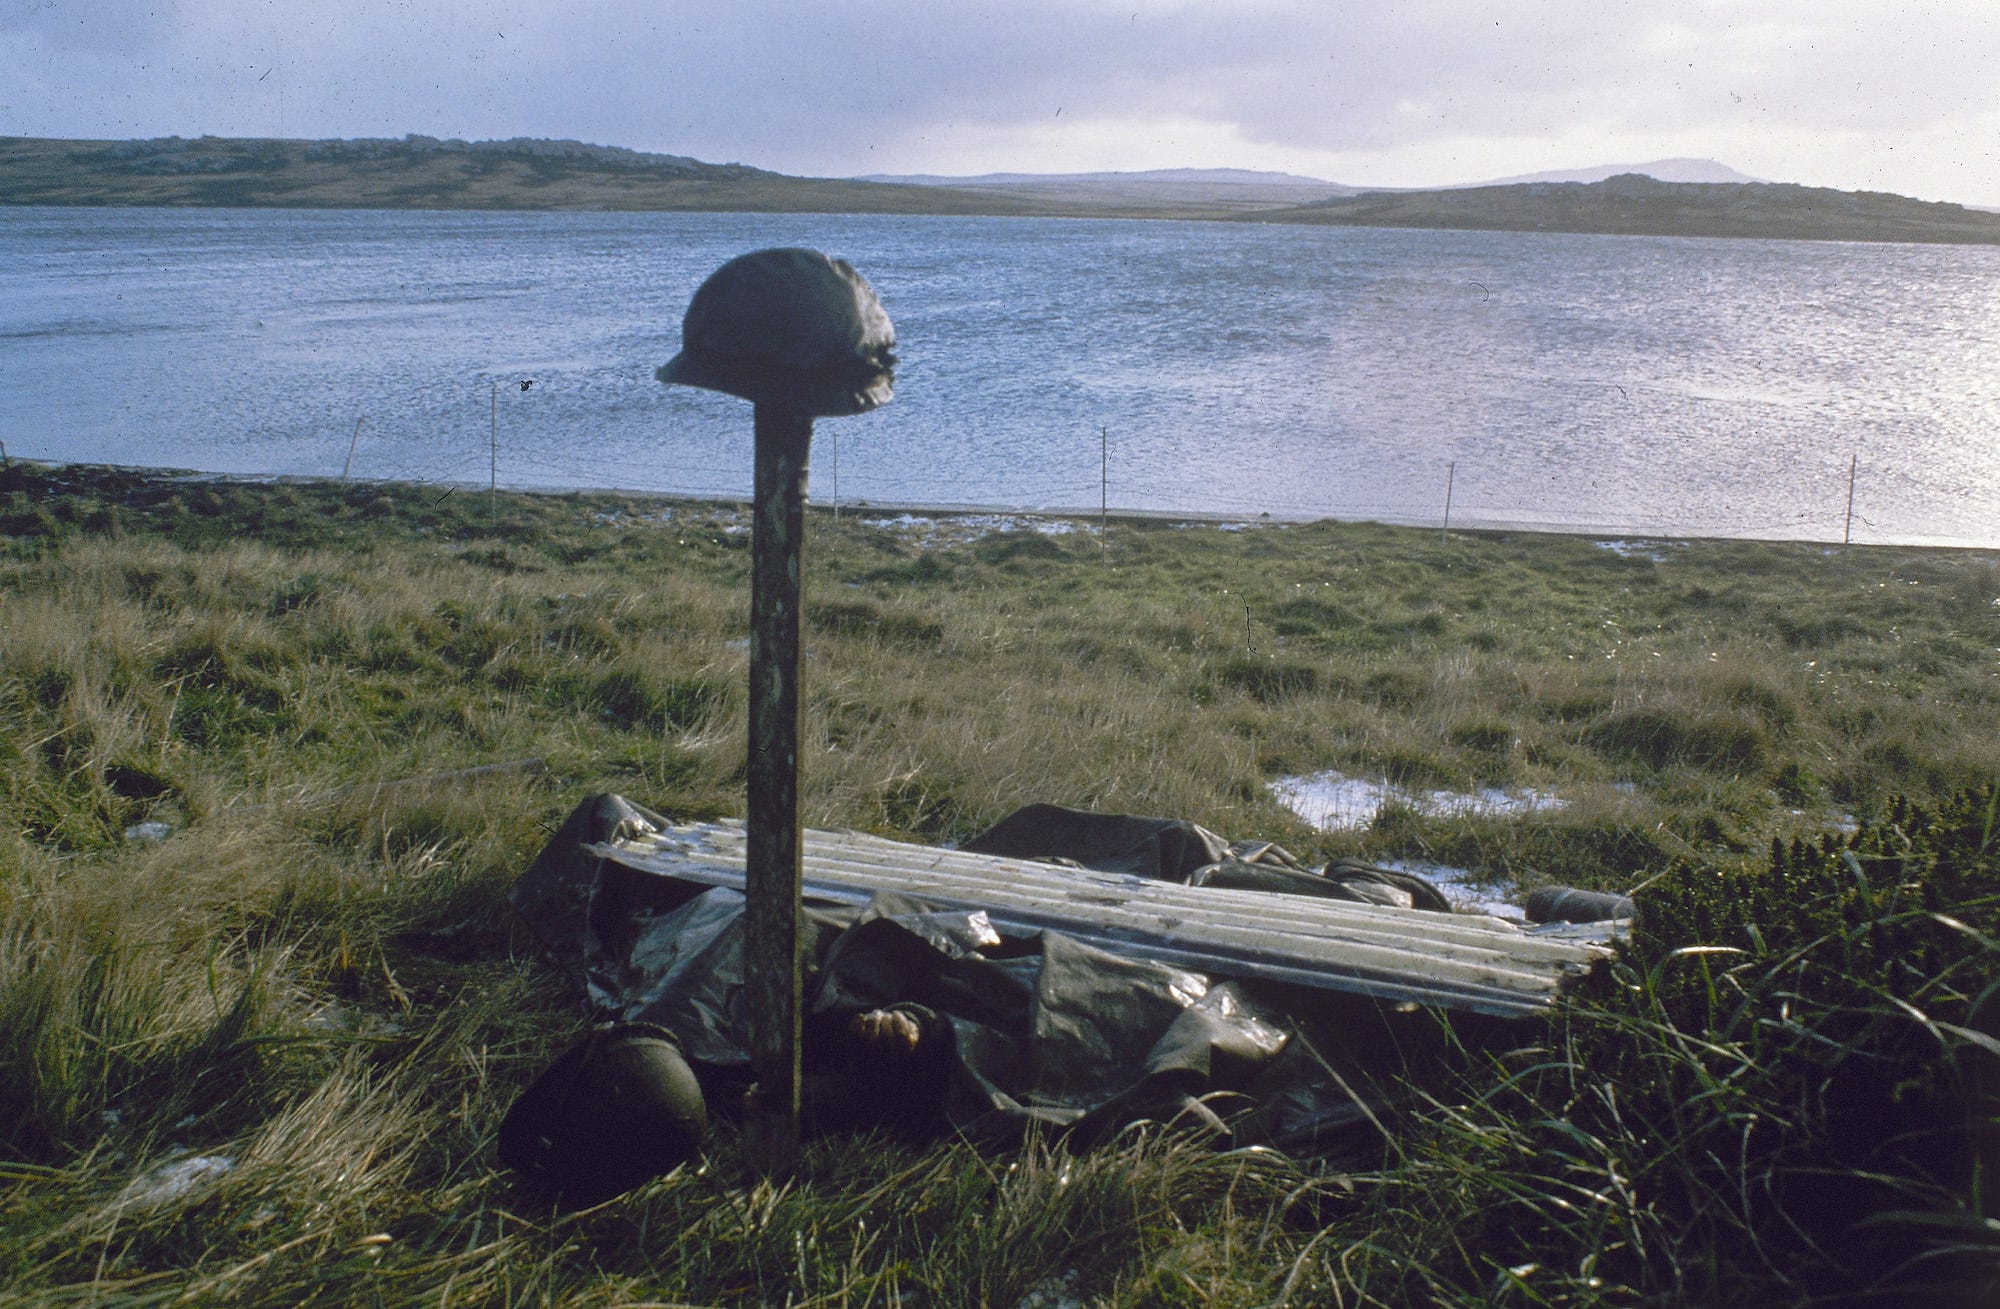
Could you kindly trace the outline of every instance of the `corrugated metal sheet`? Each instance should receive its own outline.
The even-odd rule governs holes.
[[[1000,931],[1057,930],[1112,951],[1224,976],[1268,978],[1323,989],[1515,1017],[1545,1010],[1563,984],[1609,954],[1604,942],[1537,936],[1501,920],[1238,890],[1200,888],[887,840],[857,833],[809,830],[804,833],[803,881],[806,898],[860,905],[879,892],[897,892],[944,907],[984,911]],[[588,849],[629,868],[711,886],[744,887],[744,825],[727,821],[673,826],[662,832]]]

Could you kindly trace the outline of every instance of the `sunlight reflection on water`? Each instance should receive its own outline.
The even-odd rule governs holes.
[[[1438,522],[1451,464],[1454,521],[1661,534],[1841,539],[1850,459],[1858,456],[1856,539],[2000,541],[2000,320],[1989,309],[2000,249],[1072,220],[697,214],[551,214],[13,208],[0,213],[0,426],[14,454],[266,474],[338,474],[356,419],[366,419],[354,470],[361,476],[483,482],[497,434],[504,483],[747,494],[750,415],[740,401],[657,385],[651,372],[678,347],[678,319],[695,285],[725,259],[757,245],[810,244],[850,258],[874,281],[897,324],[903,358],[894,405],[839,427],[843,499],[1093,510],[1103,492],[1115,508]]]

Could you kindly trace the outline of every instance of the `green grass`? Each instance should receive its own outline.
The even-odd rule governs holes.
[[[1652,918],[1602,991],[1498,1050],[1468,1047],[1405,1097],[1382,1159],[1364,1165],[1215,1150],[1156,1127],[1079,1158],[1042,1143],[1017,1156],[828,1139],[779,1187],[749,1177],[725,1130],[707,1162],[583,1215],[536,1209],[495,1166],[491,1137],[510,1098],[582,1028],[578,999],[507,915],[503,893],[581,796],[610,789],[679,816],[741,814],[749,538],[736,508],[611,496],[484,496],[420,486],[253,485],[14,465],[0,483],[0,1302],[638,1303],[1015,1304],[1034,1286],[1098,1304],[1788,1303],[1894,1280],[1925,1303],[1993,1268],[1991,1058],[2000,895],[1988,809],[1960,794],[2000,775],[2000,564],[1991,553],[1696,541],[1626,558],[1577,539],[1312,524],[1230,532],[1128,521],[1099,532],[916,536],[814,514],[808,546],[806,821],[921,839],[963,839],[1028,801],[1188,817],[1233,837],[1271,837],[1302,855],[1432,859],[1515,880],[1642,890]],[[1442,817],[1399,803],[1364,831],[1316,834],[1267,796],[1265,781],[1326,768],[1425,789],[1532,785],[1568,804],[1512,817]],[[179,1152],[235,1161],[181,1198],[147,1205],[128,1187]],[[543,765],[385,788],[374,784],[531,757]],[[143,821],[170,826],[158,845],[125,836]]]

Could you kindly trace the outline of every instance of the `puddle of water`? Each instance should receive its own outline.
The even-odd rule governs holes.
[[[922,545],[964,543],[999,533],[1029,530],[1049,537],[1078,533],[1095,534],[1102,530],[1098,522],[1079,517],[1043,517],[1031,513],[931,514],[903,512],[892,515],[859,518],[862,525],[906,533],[918,537]],[[1175,521],[1170,526],[1180,530],[1206,529],[1222,532],[1238,532],[1273,525],[1273,520],[1242,520],[1216,519]]]
[[[674,519],[674,511],[670,506],[646,510],[620,508],[594,511],[591,516],[598,523],[611,526],[619,526],[631,523],[668,523]]]
[[[1483,788],[1475,792],[1413,791],[1380,781],[1348,777],[1332,771],[1312,775],[1282,778],[1268,784],[1272,795],[1310,825],[1324,832],[1356,830],[1369,826],[1385,803],[1393,799],[1431,815],[1447,817],[1506,816],[1560,808],[1566,803],[1560,797],[1530,788],[1515,789]],[[1523,915],[1513,886],[1494,882],[1471,870],[1416,861],[1383,861],[1380,866],[1421,876],[1435,885],[1457,909],[1521,922]]]
[[[1443,790],[1413,791],[1384,782],[1345,776],[1332,771],[1306,776],[1282,778],[1267,784],[1274,797],[1310,825],[1324,832],[1355,830],[1369,826],[1386,802],[1394,800],[1436,817],[1510,816],[1564,807],[1562,798],[1530,788],[1511,790],[1484,788],[1472,793]]]
[[[1518,901],[1518,891],[1512,886],[1488,881],[1470,870],[1418,861],[1392,860],[1380,861],[1378,866],[1415,875],[1424,879],[1439,889],[1456,911],[1483,914],[1516,922],[1524,922],[1524,913]]]
[[[1788,810],[1790,815],[1796,817],[1811,817],[1822,825],[1843,836],[1851,836],[1859,830],[1859,821],[1855,816],[1843,811],[1810,811],[1803,809],[1793,808]]]
[[[1069,1270],[1062,1274],[1045,1277],[1030,1287],[1013,1309],[1082,1309],[1083,1302],[1079,1294],[1080,1275],[1077,1270]]]
[[[1686,548],[1687,542],[1681,541],[1612,539],[1594,541],[1596,546],[1625,558],[1642,557],[1658,562],[1665,562],[1669,556],[1669,551]]]
[[[1017,531],[1032,531],[1045,536],[1059,536],[1079,532],[1094,532],[1098,528],[1069,520],[1009,515],[950,515],[941,518],[909,513],[902,513],[891,517],[865,518],[861,520],[867,526],[910,533],[921,537],[926,545],[939,541],[960,542],[978,539],[988,535]]]

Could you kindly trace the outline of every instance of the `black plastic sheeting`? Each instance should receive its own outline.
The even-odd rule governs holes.
[[[1346,861],[1332,862],[1319,872],[1312,871],[1282,847],[1270,842],[1231,842],[1187,820],[1090,813],[1050,804],[1035,804],[1018,810],[961,848],[967,852],[1068,863],[1098,871],[1125,874],[1188,885],[1273,892],[1449,913],[1452,906],[1432,884],[1412,874]]]
[[[1003,937],[982,913],[939,909],[905,897],[880,895],[863,908],[806,904],[803,1046],[806,1128],[886,1127],[925,1135],[954,1131],[976,1139],[1013,1139],[1029,1128],[1056,1129],[1087,1141],[1138,1119],[1193,1121],[1237,1143],[1346,1154],[1381,1144],[1389,1075],[1418,1068],[1497,1022],[1456,1014],[1449,1033],[1440,1014],[1368,999],[1216,977],[1108,952],[1053,931]],[[599,1016],[668,1028],[700,1078],[713,1111],[739,1104],[749,1079],[741,893],[635,871],[589,854],[584,847],[664,826],[664,820],[618,796],[594,796],[580,805],[512,891],[513,904],[561,963],[579,974]],[[1012,815],[965,848],[1187,882],[1339,896],[1376,903],[1445,905],[1433,887],[1407,875],[1340,864],[1316,875],[1274,845],[1230,844],[1192,824],[1035,806]]]

